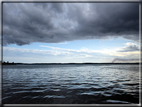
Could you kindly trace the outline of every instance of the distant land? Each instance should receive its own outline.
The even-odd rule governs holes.
[[[16,63],[12,62],[12,63],[7,62],[3,62],[2,65],[62,65],[75,64],[81,65],[82,64],[96,64],[94,65],[99,64],[108,64],[106,65],[111,64],[139,64],[139,62],[133,63],[93,63],[89,62],[79,63]]]

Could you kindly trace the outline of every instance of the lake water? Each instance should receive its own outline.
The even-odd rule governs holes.
[[[114,64],[104,65],[106,64],[90,65],[77,65],[72,65],[3,65],[3,78],[2,103],[5,104],[139,104],[139,87],[140,89],[139,83],[140,79],[139,78],[139,64],[129,64],[125,65],[119,64],[118,65]]]

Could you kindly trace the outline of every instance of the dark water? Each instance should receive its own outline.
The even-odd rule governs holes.
[[[136,64],[132,65],[126,65],[3,65],[3,94],[2,98],[3,104],[113,104],[139,104],[139,65]]]

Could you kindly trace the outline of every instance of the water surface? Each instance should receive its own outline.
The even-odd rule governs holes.
[[[139,104],[139,64],[115,65],[107,65],[103,64],[95,65],[92,64],[88,65],[72,65],[4,65],[3,68],[3,104],[113,104]]]

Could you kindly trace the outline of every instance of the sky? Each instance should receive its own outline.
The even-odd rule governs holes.
[[[3,57],[3,61],[15,62],[30,63],[74,63],[91,62],[96,63],[125,62],[138,62],[139,60],[140,49],[139,32],[139,3],[3,3]]]

